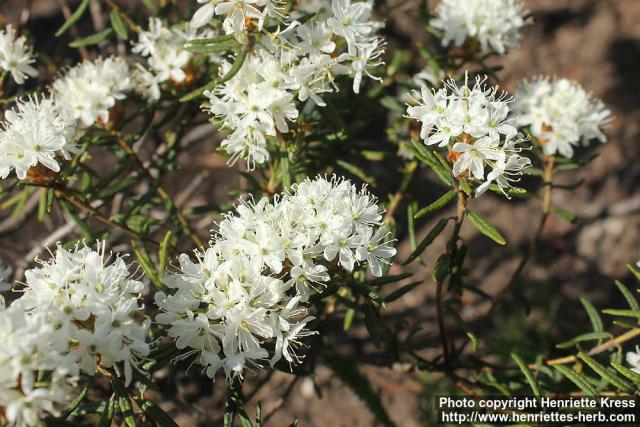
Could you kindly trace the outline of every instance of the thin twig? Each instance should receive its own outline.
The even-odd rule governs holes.
[[[199,249],[204,246],[202,240],[195,234],[183,212],[175,203],[172,197],[164,187],[158,183],[155,187],[156,191],[161,198],[169,203],[175,210],[178,220],[185,231],[196,245]],[[135,162],[141,170],[151,181],[160,181],[151,174],[150,170],[146,167],[141,159],[133,149],[129,143],[119,136],[117,132],[113,131],[111,132],[116,138],[117,143]]]
[[[150,237],[144,236],[128,227],[125,225],[115,222],[100,212],[89,204],[86,203],[79,198],[75,196],[72,192],[65,188],[60,186],[51,187],[54,191],[56,198],[65,200],[106,225],[110,227],[124,232],[140,240],[146,241],[154,245],[159,247],[160,243]]]
[[[388,224],[392,220],[394,215],[404,196],[406,191],[412,180],[414,173],[417,168],[417,161],[412,161],[406,165],[404,172],[402,181],[400,187],[391,199],[384,218],[383,222]]]
[[[527,249],[524,253],[506,286],[494,297],[492,308],[488,312],[489,317],[494,312],[501,303],[508,290],[512,287],[524,271],[529,261],[534,254],[541,238],[547,221],[552,209],[552,200],[553,180],[555,169],[555,156],[545,156],[545,165],[543,179],[544,186],[542,214],[535,233]]]
[[[617,337],[603,343],[590,350],[587,354],[590,356],[596,355],[605,351],[613,347],[619,347],[623,343],[639,336],[640,336],[640,328],[636,328],[628,331],[625,333]],[[576,355],[572,355],[545,361],[544,364],[549,366],[560,365],[571,363],[578,361],[578,357]],[[534,364],[528,365],[532,369],[539,369],[538,365]]]

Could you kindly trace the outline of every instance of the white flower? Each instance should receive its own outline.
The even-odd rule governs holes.
[[[435,18],[430,22],[433,27],[443,31],[442,45],[446,46],[452,43],[459,48],[469,38],[474,38],[478,40],[483,50],[493,49],[500,54],[506,54],[506,49],[517,46],[520,38],[519,30],[528,23],[525,17],[526,13],[521,0],[442,0],[435,9]]]
[[[215,8],[216,1],[208,0],[198,0],[198,4],[203,4],[195,13],[191,19],[190,24],[192,28],[199,28],[207,24],[214,16]]]
[[[351,0],[332,0],[331,7],[333,15],[327,22],[327,24],[334,34],[344,37],[347,42],[349,53],[355,56],[361,44],[373,31],[375,27],[370,20],[371,13],[373,4],[372,1],[356,2],[352,3]]]
[[[32,48],[27,42],[25,36],[16,37],[15,29],[9,24],[4,30],[0,30],[0,70],[11,73],[13,80],[19,84],[23,84],[26,79],[37,76],[38,72],[32,65],[35,61]]]
[[[91,126],[98,120],[104,123],[109,122],[109,110],[114,107],[117,101],[125,98],[125,93],[133,88],[133,81],[130,77],[130,68],[123,59],[118,57],[110,57],[106,59],[100,58],[92,62],[86,61],[72,68],[62,77],[52,83],[52,95],[57,105],[73,118],[82,122],[83,126]]]
[[[631,366],[631,370],[635,372],[640,374],[640,349],[637,345],[636,348],[635,353],[634,351],[628,352],[626,354],[626,359],[627,363]]]
[[[67,398],[75,379],[65,371],[64,351],[69,345],[62,333],[54,328],[47,315],[42,312],[30,314],[26,312],[17,299],[8,309],[0,308],[0,339],[2,343],[0,347],[0,409],[10,426],[37,426],[46,414],[57,415],[62,404]],[[44,373],[49,373],[49,381],[40,383],[37,378]]]
[[[56,157],[61,156],[67,159],[76,150],[72,143],[75,131],[73,120],[58,108],[51,99],[45,98],[40,99],[36,97],[18,101],[15,108],[5,113],[5,121],[0,126],[0,177],[6,178],[13,169],[19,179],[24,179],[29,169],[38,163],[55,172],[61,170]]]
[[[602,130],[610,121],[610,112],[600,100],[592,98],[578,83],[565,79],[538,77],[531,82],[525,81],[521,84],[516,94],[516,101],[514,109],[518,126],[528,126],[532,135],[536,137],[542,146],[545,155],[554,155],[558,153],[568,158],[573,157],[573,148],[581,143],[586,144],[595,138],[601,142],[606,142],[606,137]]]
[[[153,100],[158,100],[160,96],[160,84],[169,80],[177,84],[185,81],[187,75],[185,71],[191,62],[193,54],[184,48],[188,41],[212,36],[209,31],[199,34],[192,29],[182,30],[180,26],[166,27],[159,18],[149,18],[149,29],[138,34],[138,42],[134,44],[132,51],[148,58],[148,69],[141,65],[137,64],[139,70],[135,76],[138,86],[138,90]]]
[[[172,291],[171,295],[161,293],[156,295],[156,303],[162,310],[155,320],[169,326],[168,334],[175,339],[177,348],[187,350],[181,358],[197,353],[197,362],[203,365],[208,376],[213,377],[221,367],[228,376],[235,372],[242,372],[247,365],[261,365],[269,356],[267,349],[274,348],[270,359],[272,365],[282,358],[291,363],[299,363],[302,356],[295,351],[302,338],[312,334],[305,328],[311,318],[302,304],[331,280],[330,269],[341,268],[351,273],[358,263],[368,262],[373,276],[382,275],[382,264],[388,264],[395,254],[390,233],[381,224],[382,215],[375,199],[363,189],[359,190],[348,181],[318,177],[315,181],[307,179],[271,202],[264,198],[255,203],[244,203],[222,221],[208,248],[197,254],[195,263],[186,254],[180,257],[179,272],[166,276],[165,283]]]
[[[296,28],[296,34],[300,40],[295,46],[297,54],[303,56],[308,54],[313,55],[331,54],[336,49],[336,44],[331,39],[333,34],[327,28],[326,22],[322,22],[319,24],[307,23],[300,25]]]
[[[79,364],[80,368],[88,374],[94,374],[98,360],[104,367],[109,368],[116,362],[124,362],[126,383],[130,383],[132,370],[149,351],[145,338],[149,325],[149,320],[143,320],[139,298],[144,287],[143,283],[130,278],[128,267],[122,258],[116,255],[113,260],[108,259],[113,255],[106,255],[104,244],[98,243],[97,251],[86,247],[78,247],[70,251],[58,246],[54,259],[41,263],[41,267],[25,271],[26,285],[23,296],[18,300],[28,313],[45,313],[51,324],[60,331],[65,331],[64,342],[79,341],[79,345],[68,352],[69,365]]]
[[[444,87],[436,91],[423,86],[420,93],[407,109],[408,117],[421,122],[420,136],[427,145],[434,145],[447,149],[447,157],[453,164],[452,171],[454,176],[461,179],[471,179],[477,183],[476,195],[482,194],[494,180],[504,194],[511,182],[516,181],[530,161],[519,154],[522,150],[521,145],[524,140],[511,123],[514,119],[509,117],[509,106],[512,101],[506,94],[498,92],[497,87],[487,88],[484,84],[485,78],[478,77],[474,85],[470,87],[466,77],[464,85],[459,86],[451,79],[445,83]],[[491,168],[486,174],[486,167]]]

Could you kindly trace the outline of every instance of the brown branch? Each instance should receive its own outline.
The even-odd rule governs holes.
[[[185,232],[187,233],[197,247],[200,248],[204,246],[202,240],[195,234],[182,210],[176,205],[171,196],[165,188],[159,184],[155,187],[156,191],[161,198],[166,201],[175,209],[176,215]],[[116,137],[116,142],[135,162],[142,172],[152,181],[160,181],[151,174],[150,170],[146,167],[141,159],[133,149],[129,143],[119,136],[118,132],[114,131],[111,131],[112,135]]]
[[[589,356],[593,356],[603,352],[613,347],[619,347],[623,343],[639,336],[640,336],[640,328],[636,328],[628,331],[625,333],[617,337],[603,343],[593,348],[587,353]],[[571,355],[546,361],[543,363],[548,366],[561,365],[571,363],[578,361],[578,357],[575,355]],[[528,365],[532,369],[538,369],[538,365],[534,364]]]
[[[125,225],[115,222],[99,211],[73,194],[69,189],[59,186],[53,186],[51,187],[54,191],[56,198],[65,200],[106,225],[110,227],[126,233],[137,239],[145,241],[159,247],[160,243],[150,237],[144,236]]]

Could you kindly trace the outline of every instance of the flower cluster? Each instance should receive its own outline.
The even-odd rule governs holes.
[[[23,84],[26,79],[37,76],[38,72],[32,65],[35,61],[32,48],[27,42],[25,36],[16,37],[15,29],[9,24],[4,30],[0,30],[0,71],[10,73],[14,81],[19,84]]]
[[[459,178],[468,178],[480,184],[476,189],[476,196],[482,194],[494,180],[503,192],[510,186],[510,182],[518,179],[524,167],[530,165],[530,160],[520,155],[523,138],[512,124],[508,117],[510,104],[513,100],[504,93],[498,92],[498,87],[485,87],[483,78],[478,77],[473,87],[469,86],[466,77],[464,85],[459,86],[451,79],[446,82],[444,87],[436,91],[431,91],[424,85],[416,104],[408,107],[408,116],[421,122],[420,136],[427,145],[435,145],[448,149],[448,159],[453,162],[453,175]]]
[[[26,281],[23,295],[0,313],[0,334],[3,344],[0,348],[0,406],[11,425],[35,425],[32,421],[42,410],[55,413],[55,405],[65,399],[67,386],[74,383],[81,373],[95,375],[98,364],[108,369],[116,363],[123,363],[126,383],[131,382],[132,370],[150,350],[145,340],[150,321],[143,319],[139,297],[143,289],[143,282],[131,279],[127,266],[120,256],[110,262],[102,244],[96,250],[81,246],[69,251],[59,247],[53,259],[25,272]]]
[[[321,178],[306,180],[272,202],[265,198],[257,202],[239,205],[236,212],[223,220],[209,247],[198,254],[195,263],[186,255],[180,256],[180,271],[167,277],[164,284],[176,291],[171,294],[156,293],[156,302],[163,312],[156,317],[158,323],[170,325],[168,334],[175,338],[178,349],[188,349],[184,356],[197,355],[197,362],[205,367],[207,375],[213,378],[218,369],[223,368],[228,376],[242,372],[247,365],[258,365],[269,357],[268,349],[272,349],[271,364],[283,357],[290,363],[299,362],[301,356],[295,353],[301,338],[310,334],[305,328],[311,319],[301,304],[342,271],[351,272],[358,262],[367,262],[374,276],[382,275],[382,267],[395,253],[389,232],[381,224],[381,212],[374,198],[364,190],[359,190],[348,181]]]
[[[345,74],[353,76],[353,89],[357,94],[364,74],[374,78],[369,72],[370,68],[381,64],[382,42],[374,33],[381,25],[371,21],[372,2],[358,2],[352,3],[348,0],[333,0],[330,11],[323,7],[310,16],[297,12],[303,22],[295,20],[283,31],[262,34],[259,43],[235,76],[224,84],[212,91],[205,92],[208,111],[221,121],[223,128],[231,130],[231,134],[222,144],[235,162],[239,157],[246,158],[250,167],[268,160],[267,138],[289,132],[288,122],[296,120],[301,113],[296,101],[304,102],[310,101],[309,107],[326,105],[320,95],[338,90],[335,80],[337,76]],[[220,73],[226,73],[232,68],[232,63],[224,62]]]
[[[517,46],[520,37],[518,32],[528,22],[525,18],[525,11],[521,0],[441,0],[435,11],[435,17],[430,24],[443,32],[442,44],[446,46],[452,43],[457,47],[461,46],[469,39],[477,40],[483,50],[493,49],[500,54],[504,54],[508,48]]]
[[[67,158],[76,150],[72,142],[75,132],[74,122],[56,106],[52,100],[47,98],[39,99],[34,97],[18,101],[15,107],[5,113],[5,122],[0,124],[0,177],[5,179],[13,169],[19,179],[24,179],[29,169],[40,164],[56,173],[61,169],[55,157],[60,156]]]
[[[202,4],[191,19],[191,26],[194,28],[199,28],[207,24],[215,15],[224,17],[223,24],[223,28],[226,34],[230,34],[239,33],[253,26],[261,29],[268,18],[274,19],[276,23],[282,20],[285,16],[285,10],[281,1],[277,0],[260,0],[256,1],[242,0],[230,0],[226,1],[212,0],[198,0],[198,3]]]
[[[610,112],[600,100],[592,98],[578,83],[565,79],[539,77],[530,82],[524,81],[517,90],[514,111],[517,116],[517,124],[524,127],[528,127],[532,135],[536,137],[542,146],[545,155],[554,155],[558,153],[568,158],[573,157],[573,147],[581,143],[586,144],[595,138],[601,142],[607,141],[602,129],[610,121]]]
[[[168,80],[176,85],[188,83],[189,77],[188,73],[193,54],[185,48],[185,43],[194,39],[211,36],[210,31],[199,34],[190,27],[183,29],[184,25],[178,25],[170,27],[165,26],[159,18],[149,18],[149,30],[140,32],[138,36],[138,42],[134,44],[132,51],[146,57],[148,62],[149,69],[138,63],[136,67],[134,77],[140,91],[152,100],[158,100],[160,96],[160,85]],[[215,55],[210,55],[216,59]]]
[[[85,61],[68,70],[67,74],[53,82],[52,89],[53,97],[57,105],[75,120],[79,120],[85,126],[90,126],[99,121],[107,124],[109,120],[109,111],[117,101],[125,98],[125,93],[132,88],[132,81],[129,67],[123,59],[118,57],[110,57],[106,59],[100,58],[94,61]]]

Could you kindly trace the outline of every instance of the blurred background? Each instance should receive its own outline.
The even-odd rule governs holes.
[[[533,22],[522,32],[522,45],[493,63],[505,65],[500,74],[506,90],[514,90],[521,79],[546,74],[575,79],[612,109],[614,119],[607,132],[609,140],[600,150],[600,156],[578,174],[585,183],[574,191],[555,191],[554,202],[577,214],[581,223],[572,225],[554,214],[549,220],[537,253],[525,273],[523,292],[530,302],[530,312],[516,299],[508,312],[485,319],[490,304],[470,293],[461,314],[488,345],[500,349],[518,348],[523,357],[547,349],[553,351],[553,345],[588,327],[589,321],[579,304],[579,296],[587,296],[596,306],[613,305],[619,299],[612,280],[629,278],[625,265],[640,258],[640,0],[524,0]],[[364,403],[332,371],[321,364],[313,379],[301,379],[279,372],[249,372],[246,392],[253,394],[249,408],[259,400],[270,419],[267,425],[288,425],[295,416],[306,426],[370,426],[373,419]],[[383,403],[397,424],[408,427],[432,424],[432,396],[452,390],[442,376],[408,371],[406,365],[389,363],[387,356],[366,344],[367,333],[361,326],[344,335],[339,319],[323,333],[327,344],[348,360],[357,361],[363,374],[381,393]],[[538,205],[485,196],[474,203],[477,211],[501,229],[509,242],[506,248],[498,247],[468,226],[462,231],[472,250],[466,262],[472,280],[491,296],[503,289],[538,221]],[[211,152],[196,151],[179,160],[185,168],[184,182],[166,182],[178,193],[181,204],[231,201],[228,190],[238,185],[238,173]],[[197,372],[164,383],[172,398],[162,406],[183,426],[215,426],[224,405],[224,384],[195,380]],[[444,249],[442,245],[434,244],[425,254],[427,267],[409,266],[415,273],[413,280],[424,280],[426,284],[406,295],[383,314],[392,321],[421,327],[417,338],[424,356],[437,347],[431,280],[431,266],[435,257]],[[61,223],[36,221],[37,199],[21,218],[9,217],[0,210],[0,259],[22,269],[35,253],[43,252],[45,240],[60,235]],[[73,10],[77,2],[52,0],[0,0],[0,23],[24,21],[31,12],[25,26],[35,40],[35,50],[47,52],[54,44],[51,34],[62,24],[64,7]],[[383,30],[392,51],[395,47],[410,50],[418,43],[433,43],[419,21],[418,1],[385,1],[387,27]],[[424,187],[423,206],[443,192],[426,173],[414,180],[413,186]],[[96,0],[90,5],[94,21],[107,19]],[[407,241],[399,241],[399,259],[405,259],[410,251]],[[210,133],[212,147],[221,140],[209,127],[197,130],[202,134]],[[203,236],[211,225],[211,218],[203,217],[199,227]],[[421,219],[418,239],[434,224]],[[134,0],[119,0],[133,9],[141,6]],[[404,272],[398,265],[391,272]],[[416,71],[424,64],[416,60]]]

